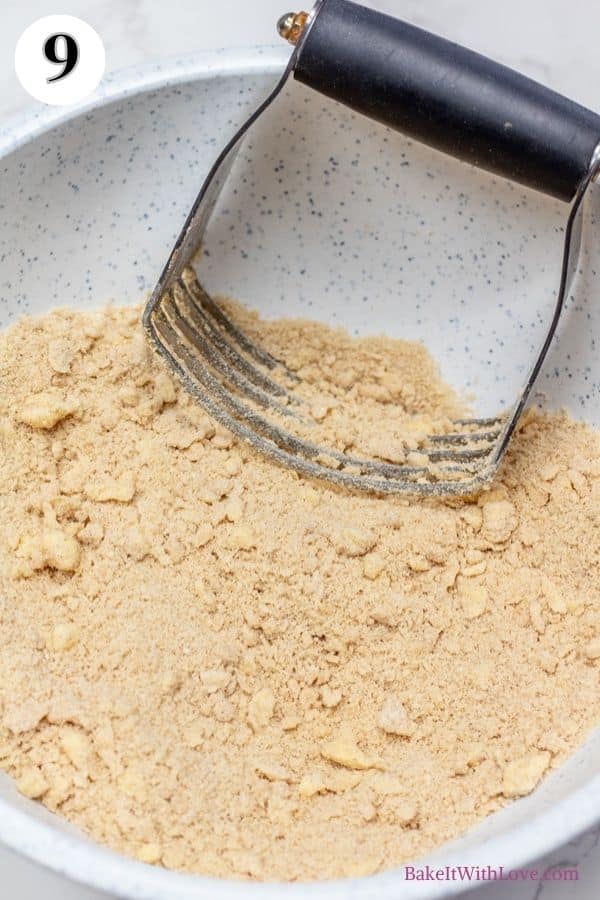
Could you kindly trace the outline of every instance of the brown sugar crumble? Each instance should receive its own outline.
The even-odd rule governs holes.
[[[560,414],[528,414],[492,487],[470,502],[413,501],[347,493],[274,466],[212,423],[148,351],[136,308],[112,308],[93,314],[63,310],[23,320],[0,337],[0,763],[24,795],[39,801],[105,844],[145,862],[219,877],[297,880],[367,875],[424,854],[510,801],[533,790],[548,770],[564,761],[600,720],[600,443],[598,434]],[[307,322],[264,322],[238,309],[243,326],[323,393],[313,412],[336,439],[393,460],[409,420],[416,432],[456,413],[459,405],[421,346],[379,338],[354,341],[341,332]]]

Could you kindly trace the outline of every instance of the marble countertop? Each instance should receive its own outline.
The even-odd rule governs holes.
[[[600,4],[585,0],[526,0],[518,22],[503,16],[496,0],[452,0],[450,14],[448,0],[367,0],[374,5],[474,47],[521,70],[599,111],[600,93],[594,79],[581,79],[581,59],[596,52],[595,37],[600,31]],[[254,0],[251,5],[238,0],[180,0],[170,6],[155,0],[70,0],[67,11],[88,21],[100,34],[106,47],[108,70],[218,47],[235,47],[276,43],[275,22],[286,6],[284,0]],[[500,883],[475,887],[469,894],[470,900],[539,900],[560,900],[567,897],[577,900],[593,900],[600,889],[600,826],[531,865],[541,869],[564,866],[578,868],[578,882],[547,881],[522,883]],[[32,101],[18,83],[13,68],[14,47],[21,32],[37,17],[63,11],[62,5],[55,6],[46,0],[3,0],[0,36],[0,122],[26,108]],[[0,867],[4,896],[17,900],[100,900],[104,895],[67,882],[0,848]]]

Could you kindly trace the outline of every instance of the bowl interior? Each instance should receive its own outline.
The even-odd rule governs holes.
[[[566,206],[443,156],[356,115],[292,82],[278,101],[250,132],[219,202],[197,270],[210,292],[233,295],[267,315],[307,316],[343,325],[354,333],[386,333],[426,342],[448,380],[486,416],[513,402],[533,362],[551,318],[560,272]],[[2,209],[3,264],[0,327],[25,311],[39,311],[58,304],[93,305],[111,299],[118,303],[140,299],[153,286],[206,171],[221,146],[276,79],[273,74],[220,76],[168,87],[95,110],[38,138],[4,161],[3,184],[11,187]],[[595,238],[599,191],[588,207],[581,275],[537,387],[537,402],[568,408],[575,415],[600,424],[600,380],[594,340],[600,331],[600,309],[591,290],[600,248]]]
[[[223,198],[198,271],[210,290],[234,295],[269,315],[306,315],[346,326],[354,333],[387,333],[425,340],[452,384],[480,393],[482,411],[512,400],[551,311],[559,268],[565,206],[453,162],[351,114],[293,84],[247,141]],[[263,73],[254,70],[230,71],[168,84],[88,111],[33,139],[2,160],[0,328],[24,313],[39,313],[59,304],[90,308],[111,300],[118,304],[137,301],[152,288],[202,180],[219,147],[274,82],[273,72]],[[599,796],[600,734],[596,736],[533,794],[497,814],[433,857],[443,862],[516,865],[567,839],[595,819]],[[133,897],[165,897],[180,896],[251,894],[254,889],[156,871],[99,850],[37,805],[19,798],[9,779],[0,777],[0,837],[28,854],[80,878]],[[594,241],[586,240],[584,270],[540,384],[546,402],[600,425],[599,370],[593,337],[600,334],[600,307],[593,300]],[[389,873],[355,885],[356,895],[393,895],[399,876]],[[436,896],[450,885],[406,885],[402,896]],[[339,885],[310,886],[311,895],[336,896]]]

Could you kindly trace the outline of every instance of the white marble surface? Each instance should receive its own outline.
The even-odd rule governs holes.
[[[102,36],[107,50],[107,68],[112,70],[129,65],[210,48],[275,43],[274,23],[286,6],[286,0],[254,0],[250,5],[238,0],[177,0],[176,4],[165,4],[156,0],[69,0],[68,9],[45,0],[3,0],[0,35],[0,118],[4,121],[31,102],[16,80],[13,68],[14,45],[22,30],[39,16],[66,11],[90,22]],[[421,0],[372,0],[372,4],[467,43],[532,75],[593,108],[600,109],[600,91],[592,79],[581,78],[587,54],[597,54],[596,40],[600,29],[600,4],[593,0],[524,0],[519,21],[505,19],[497,0]],[[593,900],[600,890],[600,827],[532,865],[540,869],[563,864],[578,868],[579,880],[568,884],[557,882],[477,886],[468,896],[473,900],[539,900],[561,900],[568,897],[577,900]],[[8,900],[93,900],[103,895],[64,881],[0,848],[0,895]]]

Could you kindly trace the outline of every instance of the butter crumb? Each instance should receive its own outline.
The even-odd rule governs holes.
[[[484,504],[482,512],[483,516],[483,522],[481,530],[481,535],[492,543],[497,544],[504,543],[510,539],[518,524],[518,517],[514,506],[509,500],[496,500]]]
[[[549,752],[543,751],[536,753],[532,753],[511,762],[505,767],[503,775],[502,790],[503,795],[508,798],[523,796],[532,792],[549,766],[551,757]]]
[[[230,540],[232,546],[237,549],[247,551],[254,549],[258,546],[258,540],[256,535],[250,527],[245,525],[237,525],[231,529]]]
[[[322,794],[327,792],[327,788],[323,776],[317,773],[310,773],[303,776],[298,785],[298,793],[303,798],[308,799],[318,794]]]
[[[61,730],[59,737],[60,745],[70,761],[76,768],[81,770],[86,768],[91,750],[90,742],[86,735],[74,728],[66,727]]]
[[[344,767],[357,770],[376,769],[384,769],[383,763],[380,759],[369,757],[363,753],[352,738],[348,735],[343,735],[322,745],[321,748],[321,754],[324,759]]]
[[[585,648],[585,654],[587,658],[592,661],[600,660],[600,638],[595,638],[588,642]]]
[[[414,733],[414,725],[411,721],[405,708],[401,702],[395,697],[389,697],[385,702],[379,714],[378,720],[378,724],[381,729],[388,734],[404,737],[411,737]]]
[[[365,577],[371,580],[375,580],[385,571],[386,565],[385,559],[381,554],[375,553],[370,553],[364,557],[363,564],[363,572]]]
[[[278,761],[269,756],[263,756],[254,761],[254,767],[257,773],[269,781],[274,782],[280,781],[284,782],[288,782],[292,779],[289,771],[284,768]]]
[[[63,338],[58,338],[48,342],[47,352],[48,356],[48,361],[54,372],[61,374],[67,374],[70,372],[72,363],[76,352],[71,342]]]
[[[17,790],[24,796],[30,799],[35,800],[39,799],[47,793],[50,788],[50,785],[40,770],[36,767],[29,767],[24,770],[16,782]]]
[[[132,473],[127,472],[117,477],[113,477],[108,475],[97,476],[86,485],[85,491],[88,498],[93,501],[101,503],[111,502],[111,501],[125,504],[130,503],[134,496],[136,491],[135,479]]]
[[[60,623],[55,625],[48,639],[47,644],[49,649],[55,651],[65,651],[69,650],[75,646],[79,639],[79,631],[78,627],[71,623]]]
[[[50,430],[67,418],[75,414],[80,409],[76,402],[68,401],[58,392],[47,391],[29,397],[23,404],[17,414],[18,421],[32,428],[42,430]]]
[[[275,703],[275,697],[273,693],[269,688],[265,687],[258,691],[252,698],[248,706],[248,721],[255,732],[267,726],[274,713]]]
[[[339,553],[351,557],[358,557],[363,556],[374,547],[377,541],[375,533],[367,529],[363,529],[354,527],[346,527],[341,532],[338,538],[337,547]]]
[[[321,690],[321,702],[324,707],[328,709],[336,708],[342,700],[342,692],[339,690],[332,689],[325,685]]]
[[[488,602],[488,593],[487,589],[483,584],[477,583],[469,578],[465,579],[462,575],[457,582],[457,593],[462,606],[463,613],[467,620],[473,620],[484,614],[487,608]]]
[[[137,853],[138,860],[144,863],[152,865],[159,863],[162,856],[162,851],[160,845],[156,843],[147,843],[140,846]]]

